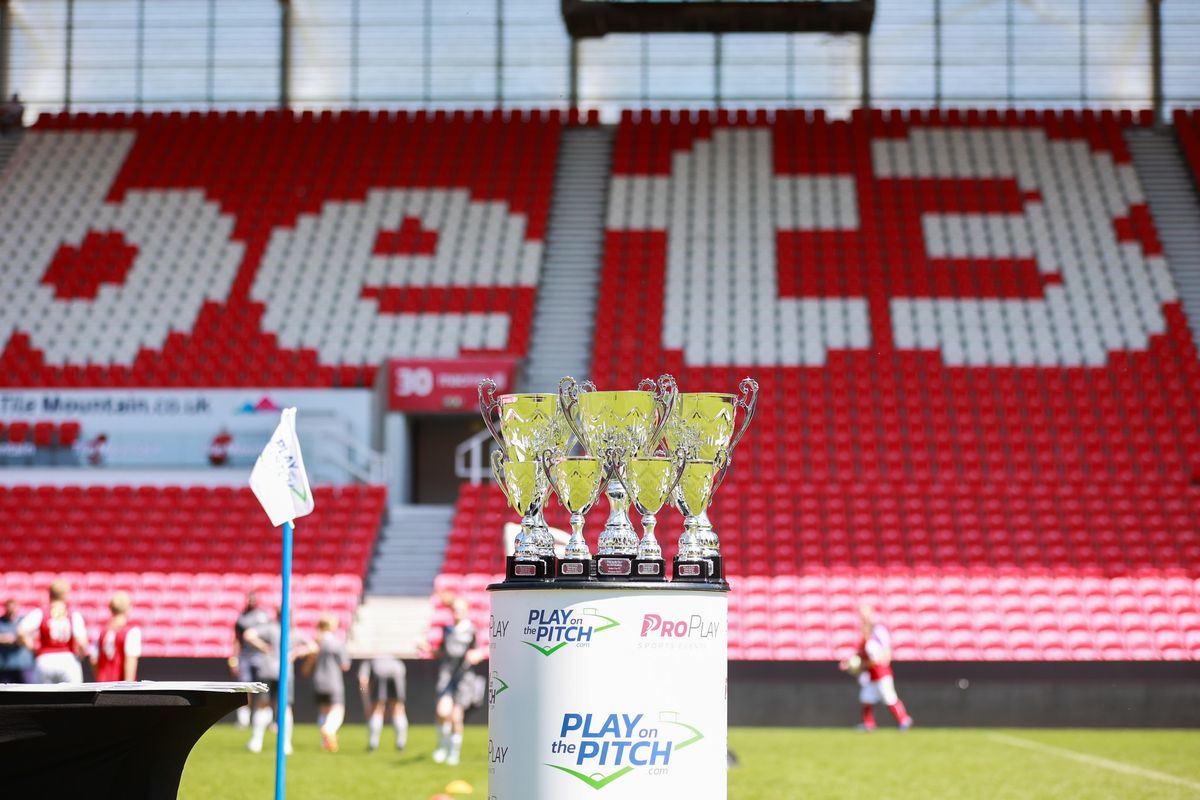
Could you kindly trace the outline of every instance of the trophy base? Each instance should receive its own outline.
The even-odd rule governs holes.
[[[595,562],[591,559],[557,559],[555,577],[556,581],[591,581],[595,579]]]
[[[633,570],[628,579],[634,581],[646,581],[665,582],[667,579],[664,559],[642,559],[638,558],[633,560]]]
[[[541,581],[548,580],[552,573],[544,559],[540,559],[533,561],[519,561],[513,556],[507,556],[506,561],[506,582]]]
[[[725,584],[723,565],[723,559],[719,556],[703,558],[692,560],[680,560],[677,555],[673,562],[672,582],[690,583]]]
[[[634,564],[636,560],[633,556],[623,555],[604,555],[596,557],[596,580],[623,581],[630,580],[634,573]]]
[[[713,582],[717,582],[724,583],[726,579],[723,556],[717,555],[704,558],[710,565],[710,577]]]

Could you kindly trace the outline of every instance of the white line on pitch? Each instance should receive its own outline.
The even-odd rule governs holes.
[[[1085,764],[1104,768],[1129,775],[1161,781],[1186,787],[1200,792],[1200,784],[1174,775],[1092,755],[1019,737],[996,733],[986,735],[989,739],[1009,745],[1058,756]]]

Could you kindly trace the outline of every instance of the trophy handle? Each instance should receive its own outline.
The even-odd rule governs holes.
[[[653,454],[657,450],[679,395],[678,389],[675,379],[669,374],[663,374],[655,381],[648,379],[643,379],[639,384],[639,391],[643,385],[655,386],[655,403],[659,408],[660,412],[659,420],[647,443],[647,447],[653,446],[649,454]]]
[[[687,465],[688,459],[688,454],[686,448],[682,447],[677,448],[673,455],[672,462],[676,467],[675,475],[670,488],[667,493],[668,497],[674,497],[675,491],[679,485]]]
[[[583,391],[595,391],[595,386],[589,381],[581,385],[573,378],[568,376],[560,380],[558,389],[559,407],[569,428],[585,451],[591,452],[589,446],[583,434],[582,427],[576,418],[576,412],[578,405],[578,396]]]
[[[500,432],[493,418],[493,412],[500,407],[500,402],[496,395],[497,385],[493,380],[486,378],[478,383],[478,392],[480,411],[486,426],[499,446],[504,449],[505,445]]]
[[[744,414],[742,424],[731,441],[729,448],[729,455],[734,450],[746,431],[755,413],[759,391],[759,385],[756,380],[746,376],[739,385],[741,396],[735,402],[735,414],[737,407],[743,408]]]
[[[562,500],[562,495],[553,477],[552,470],[553,462],[556,457],[554,450],[548,448],[544,450],[538,460],[548,481],[549,486],[560,499],[560,504]],[[565,502],[563,506],[565,509]]]
[[[608,477],[616,479],[625,490],[628,497],[633,499],[633,493],[626,479],[626,462],[624,456],[624,450],[621,448],[611,448],[606,451],[606,464],[608,471]]]
[[[616,479],[626,489],[627,495],[632,496],[622,474],[627,463],[626,454],[624,448],[614,447],[605,450],[604,466],[606,474],[602,476],[601,483],[605,483],[610,479]]]
[[[717,469],[717,472],[713,483],[712,492],[714,495],[720,486],[729,470],[731,464],[731,460],[728,450],[722,449],[717,452],[713,462]]]
[[[497,485],[511,505],[511,498],[509,495],[504,477],[503,465],[506,460],[504,453],[500,450],[492,450],[490,458],[492,473]]]

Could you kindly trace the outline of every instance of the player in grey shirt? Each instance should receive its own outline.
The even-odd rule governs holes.
[[[408,728],[406,712],[406,667],[400,659],[388,655],[363,661],[358,669],[358,682],[363,695],[368,724],[368,749],[373,752],[378,748],[386,714],[392,721],[396,736],[395,741],[396,749],[401,751],[405,748]]]
[[[459,764],[463,736],[463,723],[465,712],[482,701],[486,690],[486,680],[470,669],[484,657],[482,651],[476,648],[476,628],[469,618],[469,607],[466,599],[447,597],[442,600],[450,606],[455,624],[444,626],[441,644],[437,652],[439,664],[436,713],[439,724],[439,743],[432,756],[435,763]]]
[[[254,695],[257,706],[252,715],[251,722],[252,735],[247,747],[251,752],[261,752],[266,730],[274,717],[282,716],[281,734],[285,737],[285,753],[290,754],[292,750],[293,706],[295,693],[294,662],[309,655],[314,649],[309,641],[293,630],[290,634],[288,660],[288,695],[286,699],[279,698],[279,683],[281,664],[281,627],[278,619],[245,631],[244,639],[247,644],[264,655],[261,677],[268,685],[269,691],[267,695]],[[284,708],[283,715],[279,714],[280,705]],[[276,709],[273,715],[272,706]]]
[[[316,703],[318,707],[318,723],[321,733],[323,749],[333,752],[338,752],[337,734],[345,718],[345,700],[344,673],[350,669],[350,661],[343,642],[337,634],[338,620],[331,614],[323,614],[319,620],[316,644],[305,665],[306,671],[312,673]]]
[[[265,657],[261,651],[248,645],[245,640],[245,633],[270,622],[271,617],[267,610],[258,605],[257,592],[248,592],[246,605],[235,621],[235,652],[227,661],[233,678],[242,682],[256,682],[264,680],[261,671]],[[253,707],[253,695],[247,695],[247,704],[238,709],[237,716],[238,726],[244,728],[249,727],[251,714]]]

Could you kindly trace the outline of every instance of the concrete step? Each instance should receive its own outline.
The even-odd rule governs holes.
[[[545,258],[533,319],[533,335],[521,386],[522,390],[544,390],[555,385],[561,376],[571,374],[578,376],[590,373],[592,325],[598,295],[599,273],[605,237],[605,221],[614,132],[609,128],[567,128],[561,134],[558,167],[555,177],[546,236]]]
[[[381,655],[393,655],[410,658],[418,655],[418,644],[425,641],[429,625],[433,615],[433,606],[427,594],[420,597],[386,596],[368,596],[357,612],[347,643],[349,653],[352,658],[363,658]]]
[[[1194,178],[1179,148],[1174,132],[1169,130],[1131,129],[1126,132],[1126,139],[1164,250],[1165,256],[1194,338],[1200,341],[1200,199]]]

